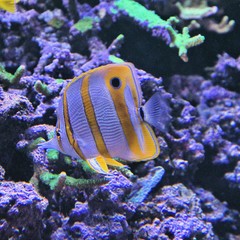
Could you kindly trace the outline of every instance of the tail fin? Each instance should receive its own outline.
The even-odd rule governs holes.
[[[146,103],[142,108],[144,117],[143,116],[144,119],[143,120],[163,132],[167,131],[169,123],[170,123],[171,117],[169,114],[170,112],[170,108],[166,101],[166,99],[162,97],[161,93],[160,92],[156,92]]]

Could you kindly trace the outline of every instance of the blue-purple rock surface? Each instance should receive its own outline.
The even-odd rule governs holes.
[[[16,14],[0,9],[0,224],[0,239],[84,239],[88,240],[101,239],[141,239],[166,240],[170,239],[221,240],[231,240],[240,239],[240,46],[239,18],[240,6],[238,2],[233,0],[214,1],[208,0],[195,1],[108,0],[92,1],[71,0],[47,1],[37,0],[20,0],[16,5]],[[71,79],[91,69],[110,63],[119,63],[125,61],[135,64],[145,103],[156,91],[160,91],[170,106],[171,121],[165,131],[154,129],[161,151],[157,158],[146,162],[130,163],[127,168],[110,169],[111,177],[104,177],[93,172],[82,159],[73,159],[56,151],[39,149],[38,144],[52,138],[57,118],[55,110],[63,90]]]

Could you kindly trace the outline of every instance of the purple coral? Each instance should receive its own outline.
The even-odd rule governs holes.
[[[214,72],[211,74],[211,78],[212,78],[214,83],[231,90],[235,91],[239,93],[240,89],[240,84],[239,80],[240,76],[240,58],[235,58],[231,57],[229,54],[225,53],[221,55],[218,55],[218,59],[217,63],[214,68]]]
[[[210,239],[214,236],[211,224],[204,220],[204,216],[200,207],[199,200],[193,192],[181,184],[175,184],[177,185],[163,187],[160,193],[148,203],[144,204],[137,209],[136,217],[134,227],[136,228],[135,239],[158,239],[158,235],[163,239],[168,239],[172,237],[175,239],[184,239],[191,238]],[[140,215],[147,217],[145,220],[141,220]]]
[[[16,238],[14,239],[25,238],[32,238],[39,239],[41,238],[44,226],[43,225],[42,220],[44,212],[48,204],[47,200],[36,193],[32,185],[27,183],[20,182],[16,183],[7,181],[0,184],[0,206],[1,222],[0,226],[1,238],[3,239]]]
[[[109,183],[96,189],[87,196],[86,203],[76,202],[75,207],[70,211],[68,220],[64,222],[62,226],[55,231],[52,236],[53,237],[62,238],[59,236],[67,236],[69,235],[74,238],[92,239],[96,238],[105,239],[127,239],[131,231],[131,230],[127,221],[127,216],[131,214],[131,203],[129,207],[126,203],[123,203],[125,197],[130,191],[132,185],[130,181],[115,171],[114,177]]]

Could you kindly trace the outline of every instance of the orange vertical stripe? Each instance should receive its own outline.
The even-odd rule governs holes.
[[[83,79],[81,91],[84,108],[87,119],[91,130],[98,150],[101,155],[105,157],[111,157],[108,151],[99,128],[96,118],[93,106],[90,98],[89,91],[89,75],[86,75]]]
[[[150,127],[139,118],[140,128],[142,132],[144,140],[143,141],[144,149],[142,150],[140,145],[139,140],[131,121],[124,93],[126,87],[130,87],[133,96],[134,102],[134,106],[131,114],[136,114],[138,117],[137,109],[141,100],[141,96],[139,100],[138,89],[136,85],[132,70],[130,66],[126,65],[122,65],[108,70],[107,74],[105,75],[105,79],[106,85],[109,91],[111,96],[119,119],[124,133],[130,149],[133,154],[133,160],[147,160],[156,157],[159,153],[159,149],[156,138],[153,132]],[[122,82],[122,86],[118,89],[114,89],[110,84],[111,79],[116,76],[120,78]]]
[[[69,143],[73,146],[74,149],[81,159],[86,159],[83,154],[76,141],[73,136],[73,133],[72,128],[70,122],[68,108],[67,102],[67,98],[66,93],[68,89],[73,82],[69,83],[64,92],[63,97],[63,105],[64,117],[65,127]],[[78,79],[74,79],[75,82]]]

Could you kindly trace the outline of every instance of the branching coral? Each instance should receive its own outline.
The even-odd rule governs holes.
[[[235,21],[233,20],[229,20],[228,16],[224,16],[220,22],[218,24],[216,20],[207,17],[217,14],[221,12],[218,8],[217,6],[208,6],[208,4],[207,0],[196,0],[192,1],[188,0],[184,0],[183,3],[179,2],[176,3],[176,6],[179,10],[180,14],[179,14],[181,19],[186,20],[192,20],[190,26],[189,25],[190,30],[193,29],[198,28],[202,26],[209,31],[213,31],[219,34],[227,33],[231,31],[235,25]]]
[[[35,90],[39,92],[40,93],[41,93],[46,96],[50,96],[52,93],[51,91],[46,84],[42,83],[39,79],[38,81],[36,81],[34,86]]]
[[[8,87],[11,85],[13,85],[17,84],[20,80],[20,79],[23,75],[25,70],[25,66],[22,65],[18,67],[15,73],[13,74],[7,72],[1,64],[0,67],[0,82],[2,82],[3,86]]]
[[[208,5],[207,0],[184,0],[183,3],[183,5],[181,2],[177,2],[176,5],[180,12],[180,17],[183,19],[202,19],[202,18],[210,16],[214,14],[218,11],[218,7],[214,6],[210,7]]]
[[[204,41],[204,37],[200,35],[194,36],[195,37],[190,37],[188,29],[184,28],[182,33],[178,33],[171,25],[172,22],[177,21],[173,17],[166,21],[162,19],[152,11],[148,10],[138,3],[134,1],[130,0],[118,0],[114,2],[114,6],[124,14],[132,19],[141,26],[152,32],[153,36],[160,37],[164,39],[171,47],[177,47],[179,50],[179,55],[184,61],[188,61],[187,54],[187,49],[200,44]]]
[[[61,160],[59,153],[55,150],[49,149],[47,152],[46,157],[43,149],[37,149],[38,145],[45,140],[40,136],[48,135],[48,138],[52,138],[53,133],[52,129],[45,125],[38,125],[40,126],[35,126],[27,130],[26,135],[27,139],[20,142],[18,144],[33,160],[34,166],[34,174],[32,177],[31,181],[36,187],[38,190],[39,181],[49,186],[51,190],[59,192],[66,186],[74,187],[80,189],[87,188],[91,186],[97,186],[106,183],[110,180],[104,177],[100,178],[92,179],[85,179],[70,177],[64,172],[57,174],[52,173],[47,169],[49,169],[49,165],[56,164],[56,161],[60,162]],[[85,170],[93,174],[93,172],[86,168],[82,161],[74,161],[68,157],[64,157],[64,163],[66,168],[77,163],[79,166],[83,165]],[[34,135],[30,134],[34,132]]]
[[[65,172],[61,172],[60,174],[54,174],[47,172],[43,172],[40,176],[41,181],[46,184],[49,185],[50,189],[56,191],[56,192],[60,192],[64,186],[69,186],[81,189],[92,187],[99,185],[101,185],[107,183],[109,180],[107,178],[97,179],[78,179],[71,177],[67,176]]]
[[[218,23],[215,21],[210,19],[206,19],[203,23],[203,26],[210,31],[213,31],[219,34],[222,34],[230,32],[233,28],[235,24],[235,21],[233,20],[229,20],[229,17],[227,16],[223,16],[222,20]]]

